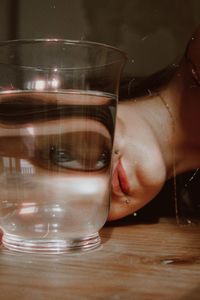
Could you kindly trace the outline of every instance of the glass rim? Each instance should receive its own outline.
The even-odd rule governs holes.
[[[113,51],[113,53],[118,53],[119,57],[114,59],[110,62],[108,64],[96,66],[97,67],[102,67],[108,65],[114,64],[118,62],[122,62],[124,63],[124,65],[128,58],[126,52],[114,46],[104,43],[97,42],[93,41],[83,40],[78,40],[58,38],[37,38],[35,39],[15,39],[0,41],[0,49],[5,46],[12,45],[29,44],[33,44],[42,43],[42,44],[49,43],[53,43],[71,45],[79,45],[91,47],[98,47],[107,50]],[[24,68],[36,68],[37,70],[37,67],[30,66],[16,65],[16,66]],[[60,70],[69,70],[71,69],[67,67],[61,67]],[[0,62],[0,65],[3,65],[5,63]],[[80,68],[70,68],[75,70]],[[14,65],[16,64],[11,64]]]

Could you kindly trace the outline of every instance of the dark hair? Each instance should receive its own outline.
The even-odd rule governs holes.
[[[133,98],[144,96],[157,91],[164,85],[168,83],[176,71],[178,66],[180,65],[176,64],[172,64],[174,65],[170,65],[164,69],[146,77],[133,77],[129,76],[125,77],[122,77],[120,84],[119,93],[119,100],[121,101]]]

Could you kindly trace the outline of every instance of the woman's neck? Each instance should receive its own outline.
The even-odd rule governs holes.
[[[200,135],[198,134],[200,131],[200,87],[195,84],[187,69],[187,65],[183,65],[179,70],[168,86],[158,94],[165,108],[165,114],[168,114],[168,119],[166,129],[169,135],[170,134],[168,152],[171,148],[172,157],[165,157],[168,177],[173,175],[174,165],[177,174],[192,170],[200,166]],[[163,140],[163,138],[160,134],[160,145],[166,145]],[[166,148],[161,150],[166,152]]]

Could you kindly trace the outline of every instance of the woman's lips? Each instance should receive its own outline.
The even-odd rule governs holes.
[[[129,185],[125,171],[122,165],[121,161],[119,161],[114,171],[112,181],[112,187],[113,193],[117,196],[122,196],[125,194],[129,194]]]

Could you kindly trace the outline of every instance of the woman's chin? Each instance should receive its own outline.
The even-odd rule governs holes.
[[[112,194],[112,199],[110,207],[110,209],[107,221],[112,221],[120,219],[129,215],[132,213],[133,213],[133,208],[131,204],[131,202],[127,196],[128,195],[118,195]]]

